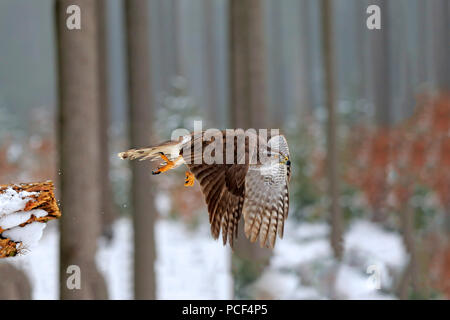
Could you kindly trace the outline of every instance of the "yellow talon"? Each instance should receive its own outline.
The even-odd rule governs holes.
[[[170,161],[164,153],[161,152],[159,153],[161,158],[168,163],[170,163],[173,161]]]
[[[186,171],[186,176],[184,186],[189,187],[193,186],[195,181],[195,177],[194,174],[189,171]]]
[[[162,159],[166,162],[166,165],[163,166],[152,172],[153,175],[159,174],[163,172],[165,172],[173,168],[175,164],[174,163],[174,162],[169,160],[166,155],[165,155],[161,152],[160,151],[160,155]]]

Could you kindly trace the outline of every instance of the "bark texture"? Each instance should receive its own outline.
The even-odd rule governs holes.
[[[100,235],[101,209],[101,184],[98,162],[100,158],[99,117],[98,47],[97,8],[97,1],[89,0],[56,0],[59,80],[59,155],[61,198],[61,206],[64,213],[60,225],[60,299],[107,299],[106,285],[96,266],[95,259],[97,239]],[[70,30],[66,27],[67,11],[68,5],[78,5],[81,10],[81,30]],[[81,289],[68,289],[66,269],[72,265],[78,266],[81,271]]]
[[[267,103],[267,90],[266,49],[264,41],[264,2],[257,0],[230,0],[229,5],[229,35],[230,79],[231,127],[246,129],[253,128],[257,130],[266,128],[268,124],[266,119]],[[241,277],[249,274],[253,280],[259,277],[270,259],[271,249],[261,248],[257,245],[253,244],[245,238],[243,219],[241,219],[233,257],[233,273]],[[235,278],[235,284],[242,281]],[[250,283],[242,283],[246,285]]]
[[[331,244],[334,254],[337,259],[341,259],[343,250],[342,235],[342,215],[339,203],[338,159],[337,150],[337,120],[335,102],[334,65],[333,61],[334,55],[333,51],[332,20],[332,5],[330,0],[322,0],[322,11],[324,66],[325,76],[325,103],[328,109],[327,138],[328,195],[330,200],[331,228]]]
[[[29,280],[26,275],[23,271],[16,268],[8,263],[0,263],[0,300],[31,300],[31,285]]]
[[[230,76],[232,123],[236,128],[253,128],[257,129],[266,127],[267,123],[266,115],[267,111],[267,90],[266,49],[264,39],[264,2],[259,0],[231,0],[229,4],[229,10],[230,66]]]
[[[372,102],[375,113],[375,119],[377,123],[382,126],[388,126],[392,124],[393,119],[391,100],[390,53],[389,36],[389,9],[387,0],[374,0],[369,3],[380,7],[381,15],[381,29],[376,29],[366,32],[368,62],[366,65],[368,69],[366,73],[368,88],[367,94]]]
[[[444,90],[450,90],[450,48],[449,44],[450,36],[450,31],[449,27],[450,19],[450,15],[449,11],[450,5],[448,0],[434,0],[432,1],[427,1],[431,16],[431,33],[432,69],[432,79],[437,89]]]
[[[152,111],[150,90],[151,86],[150,79],[149,24],[149,13],[147,1],[135,0],[129,0],[125,2],[128,60],[129,117],[130,125],[130,143],[132,147],[149,145],[152,127]],[[149,176],[150,170],[147,163],[135,161],[131,163],[132,169],[132,183],[131,187],[134,225],[134,285],[135,299],[156,299],[156,287],[154,263],[156,259],[156,253],[154,235],[154,226],[156,214],[153,199],[153,187]]]
[[[117,211],[114,205],[113,193],[110,178],[110,156],[109,139],[110,117],[110,105],[108,88],[109,84],[107,38],[107,0],[98,0],[98,47],[99,53],[98,57],[99,79],[99,111],[100,123],[99,127],[100,131],[100,155],[98,162],[100,167],[101,191],[101,221],[102,233],[107,239],[111,239],[113,235],[112,230],[112,225],[117,217]]]

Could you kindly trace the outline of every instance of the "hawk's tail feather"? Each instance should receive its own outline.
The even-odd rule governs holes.
[[[157,160],[160,156],[161,153],[165,155],[172,160],[176,157],[174,155],[178,156],[181,147],[184,141],[182,140],[186,137],[180,136],[179,140],[172,140],[166,141],[154,146],[150,147],[135,149],[131,149],[127,151],[118,154],[119,158],[124,159],[128,159],[133,160],[138,159],[141,161],[149,159],[152,160]]]
[[[145,148],[137,149],[131,149],[129,150],[118,154],[119,158],[132,160],[139,159],[140,161],[150,159],[154,159],[159,157],[159,153],[161,152],[161,148],[158,146],[154,147]]]

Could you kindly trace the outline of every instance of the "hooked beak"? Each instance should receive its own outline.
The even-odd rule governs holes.
[[[280,163],[283,164],[290,165],[290,161],[288,157],[287,156],[285,157],[284,158]]]

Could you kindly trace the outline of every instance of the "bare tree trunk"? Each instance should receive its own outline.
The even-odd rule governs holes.
[[[403,240],[405,246],[409,254],[409,262],[407,267],[403,273],[398,289],[397,293],[400,299],[408,299],[409,291],[409,285],[411,284],[414,291],[418,290],[419,275],[418,272],[417,250],[416,248],[414,226],[414,210],[410,205],[406,203],[403,207],[400,213],[401,217],[401,224],[402,228]]]
[[[206,27],[205,48],[207,64],[207,68],[205,68],[205,76],[207,80],[208,102],[207,111],[208,109],[208,120],[212,123],[214,127],[219,127],[220,123],[220,114],[218,108],[218,104],[219,104],[217,83],[216,79],[217,69],[215,61],[216,54],[215,38],[214,3],[213,1],[203,0],[205,9],[205,23]]]
[[[391,90],[390,63],[389,26],[389,15],[388,4],[386,0],[372,0],[370,4],[378,5],[381,10],[381,29],[368,30],[366,33],[368,48],[368,60],[371,63],[367,63],[368,72],[366,74],[368,77],[367,82],[370,87],[369,94],[372,101],[375,112],[375,117],[377,124],[384,126],[389,126],[392,122]]]
[[[449,15],[450,17],[449,9],[450,5],[448,0],[434,0],[426,2],[428,6],[430,6],[432,20],[431,25],[432,32],[431,34],[432,56],[432,67],[433,71],[432,74],[434,83],[437,89],[446,90],[450,90],[450,48],[449,44],[450,34],[449,26],[450,20]]]
[[[100,231],[100,175],[98,163],[100,156],[99,131],[98,58],[96,1],[88,0],[56,0],[56,7],[58,38],[59,78],[59,162],[61,173],[60,179],[62,216],[60,223],[60,299],[107,299],[106,286],[102,277],[97,270],[95,260],[96,244]],[[80,6],[82,19],[81,30],[70,30],[66,27],[67,7],[74,4]],[[66,286],[68,275],[65,270],[72,265],[79,266],[81,273],[81,289],[71,289]]]
[[[23,271],[16,268],[8,263],[2,262],[0,265],[0,300],[31,300],[31,285],[26,275]]]
[[[353,0],[353,10],[354,20],[352,25],[355,30],[355,38],[357,54],[355,62],[357,66],[356,70],[358,70],[358,75],[356,78],[357,83],[356,85],[357,95],[357,99],[363,99],[367,100],[367,88],[366,77],[367,69],[366,65],[368,60],[367,57],[367,32],[371,31],[364,27],[366,22],[367,16],[365,13],[368,5],[365,1],[357,0]]]
[[[232,126],[245,129],[252,128],[256,129],[265,128],[267,124],[265,117],[267,100],[266,96],[266,56],[263,32],[263,1],[257,0],[231,0],[229,9],[230,47],[230,77]],[[261,248],[255,244],[250,243],[246,238],[244,233],[243,218],[239,225],[238,240],[236,244],[233,264],[241,266],[240,272],[250,274],[255,278],[259,277],[264,267],[268,263],[271,253],[271,249]]]
[[[245,128],[252,127],[257,129],[266,127],[267,99],[266,50],[264,42],[263,17],[263,1],[257,0],[230,0],[229,7],[230,65],[230,80],[232,115],[232,123],[237,127]]]
[[[151,86],[150,79],[149,17],[148,2],[140,0],[129,0],[125,2],[127,37],[128,59],[128,71],[130,138],[131,147],[148,145],[150,141],[152,122],[152,108],[150,90]],[[154,235],[154,226],[156,215],[153,199],[153,187],[149,178],[150,171],[147,164],[142,162],[132,162],[132,198],[134,217],[134,290],[136,299],[156,299],[156,287],[154,263],[156,258],[156,253]]]
[[[183,67],[183,54],[182,50],[183,48],[182,44],[181,31],[181,2],[178,0],[172,0],[170,7],[171,7],[171,12],[173,24],[172,34],[173,38],[173,53],[174,59],[173,63],[175,64],[175,74],[170,76],[180,76],[186,77],[185,71]]]
[[[266,23],[270,25],[268,39],[268,57],[272,60],[268,67],[273,66],[268,77],[267,76],[268,86],[268,92],[270,105],[277,107],[268,114],[271,116],[272,124],[278,128],[283,124],[283,119],[286,109],[288,97],[285,93],[286,83],[284,65],[286,63],[285,58],[285,51],[282,26],[284,22],[283,15],[283,6],[282,1],[267,1],[269,16]]]
[[[300,5],[300,35],[300,51],[299,74],[295,76],[297,77],[299,86],[295,88],[298,92],[299,112],[298,116],[303,116],[305,110],[311,110],[313,107],[313,91],[310,78],[311,74],[311,56],[309,48],[311,29],[309,11],[310,3],[306,0],[301,0]]]
[[[324,57],[324,63],[325,79],[326,83],[325,88],[326,105],[328,109],[327,142],[327,155],[328,177],[328,194],[331,202],[330,206],[331,224],[331,244],[334,254],[337,259],[341,259],[343,250],[342,245],[342,215],[339,200],[338,156],[337,153],[337,120],[335,104],[334,69],[333,59],[332,14],[332,6],[330,0],[322,0],[323,47]]]
[[[420,84],[427,82],[428,76],[429,62],[427,58],[427,50],[428,52],[427,43],[427,30],[428,26],[427,7],[427,2],[419,0],[417,2],[417,12],[416,17],[418,26],[417,29],[417,55],[415,61],[416,62],[417,76]]]
[[[106,33],[107,21],[107,0],[98,0],[98,29],[99,59],[98,63],[99,69],[99,87],[100,123],[99,127],[100,131],[100,157],[98,162],[100,167],[101,181],[101,207],[102,229],[102,234],[109,239],[113,237],[112,229],[112,225],[117,217],[117,212],[114,204],[112,188],[109,174],[110,172],[110,165],[109,161],[110,157],[109,146],[110,109],[108,87],[109,82],[108,63],[107,32]]]

